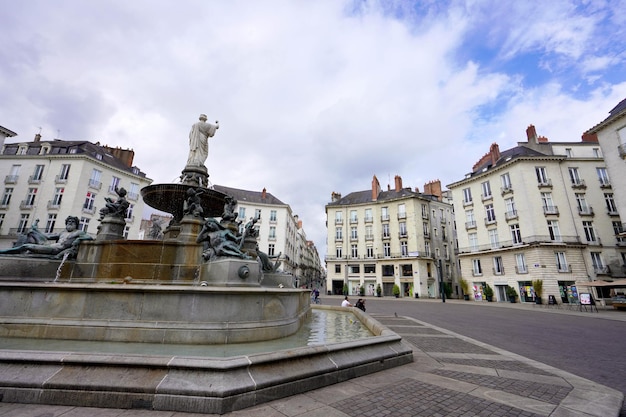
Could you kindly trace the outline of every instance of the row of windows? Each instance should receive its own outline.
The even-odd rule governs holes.
[[[588,203],[584,193],[575,193],[575,198],[579,215],[594,215],[593,209]],[[558,214],[558,208],[554,203],[552,197],[552,193],[548,192],[542,192],[541,197],[543,210],[545,214]],[[505,205],[505,219],[510,220],[518,217],[514,199],[512,196],[504,199]],[[604,193],[605,203],[608,215],[617,215],[617,207],[614,198],[613,193]],[[485,216],[485,224],[490,225],[496,223],[496,213],[493,204],[489,203],[484,206]],[[474,209],[465,209],[466,223],[466,229],[476,228],[476,219]]]
[[[538,185],[545,186],[551,185],[551,181],[548,176],[546,167],[535,167],[536,178]],[[568,167],[571,184],[574,186],[583,187],[585,183],[581,176],[577,167]],[[505,173],[500,176],[501,184],[501,192],[503,195],[513,190],[513,185],[512,185],[509,173]],[[603,167],[597,167],[596,172],[601,186],[606,187],[610,186],[610,180],[608,174],[607,169]],[[493,197],[490,181],[485,181],[481,183],[481,200],[485,201]],[[463,188],[463,205],[469,205],[473,203],[471,188]]]
[[[63,164],[61,167],[60,172],[56,175],[55,180],[56,183],[65,183],[68,181],[70,172],[71,164]],[[102,171],[94,168],[92,171],[88,185],[93,188],[100,189],[102,184],[101,183]],[[44,176],[44,165],[36,165],[32,174],[29,178],[29,183],[40,183]],[[12,184],[17,183],[19,176],[21,165],[13,165],[9,175],[5,177],[5,184]],[[139,184],[131,182],[127,195],[130,200],[137,200],[139,196]],[[115,189],[120,187],[121,178],[112,175],[109,191],[113,193]]]
[[[585,237],[587,243],[601,244],[600,240],[596,232],[592,221],[582,221],[582,225]],[[547,227],[549,235],[549,240],[555,242],[563,242],[558,220],[547,220]],[[509,227],[512,245],[523,244],[522,236],[519,224],[511,224]],[[488,232],[490,249],[498,249],[501,245],[497,229],[489,229]],[[478,236],[476,232],[468,233],[469,251],[477,251],[481,249],[478,244]],[[620,221],[612,221],[613,233],[617,236],[624,230]]]
[[[408,243],[405,241],[400,241],[400,256],[411,256],[408,247]],[[390,242],[383,242],[383,248],[382,257],[392,257],[391,246]],[[373,245],[367,245],[365,249],[365,259],[372,259],[376,257]],[[350,246],[350,258],[359,259],[359,249],[357,243]],[[431,246],[429,242],[425,242],[424,251],[421,256],[431,257]],[[344,256],[342,246],[336,246],[335,256],[340,259]],[[449,259],[450,257],[449,245],[443,244],[443,252],[445,259]],[[435,257],[440,258],[440,249],[435,247]]]
[[[398,219],[404,219],[407,217],[406,210],[406,205],[403,203],[397,205],[397,215]],[[366,208],[364,212],[364,222],[369,223],[373,222],[373,208]],[[381,220],[386,221],[390,220],[389,207],[381,207]],[[358,223],[358,210],[351,210],[349,214],[349,223]],[[335,224],[343,224],[343,211],[335,211]],[[421,205],[422,211],[422,218],[428,218],[428,207],[425,203]],[[444,209],[440,207],[439,212],[439,217],[440,221],[445,222],[446,220]],[[434,221],[437,216],[437,212],[434,208],[432,211],[432,217]]]
[[[596,273],[604,273],[608,272],[607,267],[603,260],[601,252],[590,252],[592,267]],[[568,264],[565,252],[555,252],[555,265],[558,272],[571,272],[570,268]],[[514,254],[515,258],[515,272],[518,274],[525,274],[529,273],[528,267],[524,253]],[[494,275],[505,275],[503,260],[501,256],[494,256],[492,259],[492,270]],[[481,259],[475,258],[477,259],[472,259],[472,272],[473,276],[483,276],[483,268],[481,264]],[[626,263],[626,253],[622,253],[623,262]]]

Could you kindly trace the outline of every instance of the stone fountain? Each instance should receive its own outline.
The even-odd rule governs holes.
[[[208,152],[208,138],[213,136],[219,125],[208,124],[203,114],[190,132],[190,154],[179,183],[151,185],[141,190],[145,204],[174,216],[162,240],[127,240],[122,238],[126,203],[124,189],[117,190],[118,200],[109,200],[101,213],[99,232],[94,240],[75,237],[65,252],[33,256],[40,249],[37,243],[27,243],[23,252],[17,247],[0,256],[0,338],[89,341],[102,343],[127,342],[175,345],[222,345],[279,340],[297,332],[312,313],[309,290],[294,288],[292,276],[280,272],[256,246],[255,218],[248,221],[241,234],[233,198],[210,188],[205,163]],[[412,351],[392,332],[359,311],[346,311],[338,307],[315,307],[321,310],[338,310],[371,331],[370,338],[222,358],[97,352],[0,350],[0,401],[122,408],[140,408],[211,413],[223,413],[309,390],[412,361]]]

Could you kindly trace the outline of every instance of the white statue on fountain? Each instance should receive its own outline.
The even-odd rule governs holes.
[[[199,116],[199,121],[193,124],[189,135],[189,147],[190,149],[187,164],[187,166],[203,166],[208,156],[208,152],[209,148],[208,143],[208,138],[213,137],[219,127],[219,123],[217,120],[214,125],[206,122],[207,117],[204,113]]]

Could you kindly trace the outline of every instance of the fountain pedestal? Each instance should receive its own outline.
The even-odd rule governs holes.
[[[98,227],[98,233],[95,239],[97,241],[116,240],[124,238],[124,231],[126,224],[125,220],[116,217],[110,216],[105,216]]]

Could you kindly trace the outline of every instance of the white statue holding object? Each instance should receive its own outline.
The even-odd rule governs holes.
[[[207,116],[202,113],[199,117],[199,122],[196,122],[192,127],[189,136],[189,145],[190,149],[187,164],[187,166],[203,166],[208,156],[208,152],[209,148],[208,143],[208,138],[213,137],[219,127],[219,123],[217,120],[214,125],[206,122]]]

